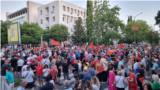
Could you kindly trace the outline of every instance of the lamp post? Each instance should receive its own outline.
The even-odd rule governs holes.
[[[136,21],[135,20],[137,16],[144,13],[145,12],[142,12],[138,14],[135,16],[131,16],[134,17],[134,30],[136,27]],[[136,43],[135,33],[135,29],[134,32],[134,43]]]

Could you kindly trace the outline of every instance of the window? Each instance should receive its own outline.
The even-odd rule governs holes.
[[[68,13],[70,10],[68,6],[67,9]]]
[[[84,18],[85,16],[85,11],[84,13]]]
[[[82,12],[81,10],[81,14],[82,16]]]
[[[42,15],[42,9],[40,12],[40,15]]]
[[[55,17],[53,17],[53,22],[55,22]]]
[[[26,12],[27,14],[27,9]]]
[[[71,13],[73,13],[73,9],[71,7]]]
[[[75,10],[75,15],[76,13],[76,8]]]
[[[43,24],[43,20],[41,20],[41,24]]]
[[[72,16],[71,18],[71,24],[72,22]]]
[[[63,22],[64,20],[64,15],[63,17]]]
[[[68,16],[67,18],[67,24],[68,22]]]
[[[54,12],[55,7],[53,6],[52,8]]]
[[[78,10],[78,14],[79,16],[79,12]]]
[[[63,11],[65,11],[65,6],[63,6]]]
[[[25,14],[25,11],[23,11],[23,14]]]

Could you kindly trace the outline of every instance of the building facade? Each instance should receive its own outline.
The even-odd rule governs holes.
[[[38,22],[39,26],[43,29],[47,29],[51,28],[54,24],[62,24],[68,27],[68,33],[69,31],[70,35],[72,35],[74,30],[73,25],[75,24],[75,20],[77,20],[79,16],[80,17],[82,18],[83,22],[85,22],[86,18],[86,9],[83,8],[72,4],[66,2],[61,0],[56,0],[58,1],[54,1],[48,4],[42,6],[38,8]]]
[[[31,23],[38,23],[38,10],[37,12],[38,7],[43,6],[42,4],[36,3],[31,1],[27,1],[27,7],[25,7],[12,13],[11,12],[7,12],[6,15],[6,20],[12,21],[14,24],[14,22],[18,22],[22,24],[24,21]]]

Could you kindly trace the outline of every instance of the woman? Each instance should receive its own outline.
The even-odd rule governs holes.
[[[146,80],[142,83],[142,85],[144,89],[145,90],[153,90],[152,87],[152,83]]]
[[[51,70],[51,66],[54,66],[56,64],[56,60],[51,56],[50,55],[49,59],[51,63],[50,63],[49,67]]]
[[[111,65],[109,73],[109,90],[117,90],[116,85],[115,73],[113,72],[115,71],[113,67]]]
[[[108,76],[107,75],[108,63],[106,60],[107,59],[102,58],[100,61],[100,62],[104,68],[104,71],[102,73],[102,80],[103,82],[107,82],[107,78]]]
[[[90,81],[88,79],[87,81],[86,79],[85,84],[87,88],[86,90],[94,90],[92,86]]]
[[[96,75],[100,82],[101,84],[103,80],[102,72],[104,71],[104,68],[101,63],[97,63],[96,65],[96,69],[97,71]]]
[[[122,76],[125,77],[125,70],[123,65],[120,66],[120,71],[122,72]]]
[[[153,81],[152,86],[153,90],[159,90],[159,79],[158,75],[153,74],[152,77],[152,78],[154,82]]]
[[[126,79],[122,76],[122,72],[120,71],[117,72],[116,80],[116,84],[117,90],[125,90],[124,82],[125,83],[126,83]]]
[[[81,66],[81,62],[82,61],[78,60],[78,68],[79,68],[78,72],[81,72],[81,68],[82,64]]]
[[[127,65],[128,65],[128,69],[131,69],[132,71],[132,61],[131,57],[129,57],[129,61]]]
[[[95,76],[93,76],[91,80],[92,86],[94,90],[100,90],[100,84],[98,78]]]
[[[44,81],[45,79],[48,74],[49,70],[48,65],[45,65],[43,71],[43,77]]]
[[[140,88],[140,90],[143,90],[142,83],[140,80],[140,78],[143,78],[145,73],[144,72],[143,66],[144,65],[140,64],[140,70],[139,70],[137,74],[136,72],[137,77],[137,81],[138,85]]]
[[[76,79],[75,84],[73,88],[73,90],[81,90],[79,87],[78,89],[79,85],[79,81],[77,80]]]
[[[128,69],[129,78],[128,76],[127,79],[129,82],[129,90],[138,90],[138,87],[135,75],[134,74],[131,69]]]

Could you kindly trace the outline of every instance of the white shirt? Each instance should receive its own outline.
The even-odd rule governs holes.
[[[47,69],[43,69],[43,70],[44,75],[42,76],[46,77],[48,75],[49,69],[48,67]],[[47,70],[47,71],[46,72],[46,70]],[[45,73],[44,74],[44,72],[45,72]]]
[[[96,85],[91,85],[93,86],[93,90],[100,90],[100,88]]]
[[[44,65],[46,64],[49,65],[50,63],[49,59],[42,59],[41,63]]]
[[[53,54],[52,53],[50,50],[49,53],[48,51],[49,57]]]
[[[116,87],[120,88],[124,88],[125,86],[124,85],[123,78],[125,77],[121,76],[116,76]]]
[[[107,71],[107,66],[103,63],[104,70]]]
[[[38,55],[33,55],[33,58],[36,58],[37,56]]]
[[[136,70],[137,66],[137,61],[134,65],[134,70]]]
[[[27,59],[28,60],[32,59],[31,58],[30,55]]]
[[[146,61],[144,57],[141,61],[141,65],[142,63],[146,68]]]
[[[73,56],[76,60],[76,55],[74,54],[73,55]]]
[[[19,67],[20,66],[23,66],[24,62],[24,60],[20,59],[19,59],[17,63]]]
[[[23,77],[23,73],[27,70],[27,66],[29,65],[24,65],[21,70],[22,71],[22,75]],[[30,69],[31,71],[31,68]]]
[[[122,76],[125,77],[125,69],[122,69],[121,72],[122,72]]]
[[[81,69],[81,64],[79,62],[78,65],[79,69]]]
[[[33,78],[34,74],[32,70],[28,71],[25,71],[22,76],[22,77],[27,77],[25,78],[29,84],[30,81],[31,82],[33,82]],[[28,75],[27,74],[28,72]],[[26,76],[26,75],[27,75],[27,76]]]

